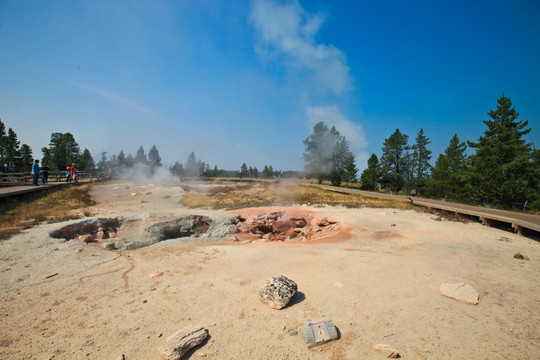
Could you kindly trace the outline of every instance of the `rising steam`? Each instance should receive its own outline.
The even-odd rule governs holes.
[[[120,179],[131,182],[137,185],[148,185],[152,184],[156,185],[169,186],[179,185],[180,181],[177,177],[173,176],[167,168],[161,167],[157,167],[153,169],[148,164],[136,163],[133,167],[127,168],[120,168],[116,170],[114,176]]]

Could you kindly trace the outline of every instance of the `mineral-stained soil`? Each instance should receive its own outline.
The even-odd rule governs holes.
[[[405,359],[537,359],[540,352],[540,302],[540,243],[532,239],[473,223],[435,221],[429,214],[407,210],[302,206],[241,209],[230,212],[186,209],[179,203],[184,193],[179,186],[139,186],[128,183],[97,185],[92,193],[98,204],[92,210],[96,219],[123,217],[137,220],[117,235],[128,238],[140,236],[141,229],[161,219],[193,215],[231,217],[242,232],[218,239],[181,238],[165,240],[134,250],[113,251],[104,249],[102,242],[50,237],[51,232],[80,221],[41,225],[0,243],[0,359],[115,359],[122,355],[127,359],[159,359],[157,348],[166,342],[166,338],[183,328],[200,325],[208,330],[208,338],[183,358],[196,359],[383,359],[373,346],[386,343]],[[269,278],[283,274],[298,284],[298,291],[286,308],[275,310],[258,300],[257,292]],[[298,336],[297,329],[309,319],[314,320],[330,317],[339,330],[340,339],[308,349]],[[464,304],[439,294],[441,283],[467,283],[480,293],[478,305]]]

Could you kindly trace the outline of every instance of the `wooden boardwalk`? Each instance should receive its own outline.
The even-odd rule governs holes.
[[[470,216],[478,218],[484,225],[493,226],[506,225],[512,228],[518,233],[533,232],[537,235],[540,235],[540,216],[518,212],[509,211],[454,203],[418,197],[411,197],[399,195],[394,195],[333,186],[313,184],[305,186],[313,186],[336,192],[350,194],[356,194],[368,197],[373,197],[391,199],[400,201],[411,202],[416,205],[446,212]],[[53,182],[48,184],[35,186],[29,185],[0,187],[0,200],[4,201],[12,197],[50,189],[54,187],[65,186],[71,184],[64,182]],[[224,181],[236,181],[249,182],[262,180],[223,178]],[[79,183],[90,182],[90,179],[84,179]]]
[[[19,196],[23,196],[27,194],[39,192],[49,190],[60,187],[72,185],[72,183],[68,183],[64,181],[52,181],[44,185],[42,184],[40,179],[39,185],[35,186],[29,183],[26,183],[22,185],[0,186],[0,202],[4,202],[11,198]],[[78,181],[79,184],[94,182],[95,180],[84,178]]]
[[[393,195],[361,190],[331,186],[314,184],[308,186],[314,186],[336,192],[350,194],[356,194],[368,197],[373,197],[391,199],[401,201],[411,202],[416,205],[452,213],[476,217],[485,225],[496,226],[506,224],[517,232],[521,233],[529,231],[534,231],[536,235],[540,235],[540,216],[531,214],[468,205],[441,201],[437,200],[411,196]]]
[[[61,186],[65,186],[67,183],[59,182],[55,182],[44,185],[41,184],[37,186],[30,185],[10,186],[0,187],[0,199],[15,196],[36,192],[42,191]]]

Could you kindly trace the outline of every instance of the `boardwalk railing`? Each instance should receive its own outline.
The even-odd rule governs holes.
[[[29,172],[27,173],[0,173],[0,186],[19,186],[27,184],[31,184],[33,179],[33,175]],[[104,173],[96,171],[88,172],[81,171],[76,173],[77,180],[87,180],[92,182],[102,180],[108,177]],[[65,171],[49,171],[48,176],[48,182],[66,182],[67,178]],[[39,180],[40,184],[43,181],[40,174]]]
[[[25,178],[25,174],[23,173],[0,173],[0,186],[14,186],[23,185],[26,180]]]

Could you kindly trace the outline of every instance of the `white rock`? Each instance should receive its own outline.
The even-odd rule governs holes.
[[[458,283],[452,284],[448,283],[444,283],[440,285],[439,290],[441,294],[448,297],[456,300],[463,303],[476,305],[479,301],[479,295],[477,291],[468,284],[462,283]]]
[[[388,358],[397,358],[400,356],[397,350],[396,350],[385,344],[378,344],[373,346],[373,350],[377,351],[378,352]]]

